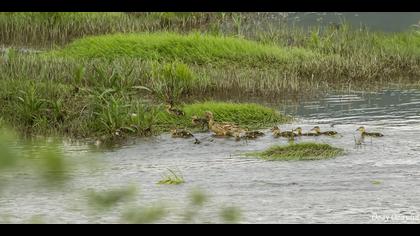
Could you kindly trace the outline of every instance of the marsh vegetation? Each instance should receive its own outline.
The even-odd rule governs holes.
[[[286,125],[291,131],[290,123],[296,120],[288,113],[279,111],[279,106],[289,102],[297,103],[333,93],[355,91],[378,91],[389,86],[402,88],[419,86],[420,66],[420,34],[417,28],[403,32],[387,33],[354,27],[344,22],[338,25],[318,26],[303,28],[289,24],[286,13],[276,22],[270,22],[264,13],[55,13],[0,13],[0,153],[0,169],[30,173],[41,180],[40,185],[63,187],[73,175],[71,170],[77,169],[65,155],[62,146],[62,139],[98,145],[119,144],[146,137],[163,137],[165,144],[161,148],[145,141],[148,145],[167,151],[157,156],[177,156],[177,145],[187,145],[185,140],[166,141],[165,137],[172,129],[184,129],[197,135],[202,142],[182,147],[208,159],[249,144],[228,139],[213,140],[205,112],[214,113],[214,121],[221,125],[237,125],[248,131],[268,132],[269,127]],[[96,219],[103,219],[100,214],[115,212],[121,213],[116,221],[124,223],[150,223],[164,221],[173,209],[162,204],[138,204],[135,200],[138,196],[137,187],[117,187],[113,189],[90,189],[84,196]],[[346,158],[342,142],[336,147],[318,137],[304,137],[306,141],[287,144],[285,139],[274,139],[270,134],[259,140],[273,145],[255,146],[245,155],[258,157],[264,160],[328,160],[337,157]],[[185,222],[193,222],[208,200],[206,195],[198,191],[191,193],[186,207],[175,218]],[[185,181],[182,175],[168,167],[168,175],[148,182],[163,189],[180,189],[197,179]],[[216,214],[220,221],[230,223],[239,222],[242,213],[234,206],[225,206]],[[220,151],[212,145],[227,142],[230,149]],[[13,178],[9,176],[0,183],[12,182]],[[195,124],[194,119],[204,122]],[[217,173],[211,176],[217,180]]]

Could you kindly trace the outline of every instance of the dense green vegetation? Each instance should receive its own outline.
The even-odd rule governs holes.
[[[295,27],[284,25],[277,27],[269,24],[263,29],[253,28],[250,14],[240,13],[8,13],[0,13],[0,38],[5,46],[23,46],[52,49],[39,53],[21,53],[17,50],[9,49],[2,52],[0,59],[0,105],[4,122],[27,134],[63,135],[82,138],[142,136],[158,133],[174,126],[191,128],[190,115],[201,115],[206,109],[215,111],[216,119],[223,119],[253,128],[263,127],[274,123],[288,121],[282,116],[274,116],[272,111],[254,112],[255,106],[241,105],[239,111],[223,104],[219,106],[212,102],[200,103],[211,99],[224,97],[235,100],[251,100],[254,96],[282,99],[303,99],[307,96],[318,95],[332,90],[358,88],[369,89],[385,83],[411,84],[420,74],[420,35],[415,32],[388,34],[355,29],[345,24],[335,27],[313,28],[308,31]],[[164,105],[171,101],[186,110],[186,117],[174,118],[164,112]],[[228,117],[220,109],[225,106],[235,117]]]
[[[177,60],[191,64],[229,65],[233,63],[240,63],[241,66],[250,66],[261,65],[272,66],[277,64],[288,63],[295,61],[301,61],[307,58],[314,58],[316,55],[310,51],[299,48],[282,48],[233,37],[225,37],[195,34],[183,35],[171,33],[153,33],[149,34],[124,34],[89,37],[78,40],[70,44],[63,49],[50,54],[61,57],[72,57],[86,59],[102,58],[115,60],[121,58],[133,58],[145,60],[170,61]]]
[[[223,16],[217,13],[176,13],[164,12],[142,13],[93,12],[2,12],[0,15],[0,42],[5,45],[24,47],[50,48],[56,45],[63,45],[70,42],[75,39],[91,35],[98,35],[114,33],[123,33],[153,31],[164,31],[168,30],[175,31],[186,31],[201,28],[206,28],[211,23],[215,23],[221,21]]]
[[[214,111],[217,120],[237,123],[252,128],[266,127],[276,123],[288,121],[290,119],[270,109],[256,104],[242,104],[209,102],[180,105],[178,106],[186,112],[185,116],[178,117],[167,113],[161,104],[159,99],[146,100],[145,96],[136,89],[131,87],[126,88],[110,87],[103,86],[102,81],[100,86],[86,87],[79,87],[69,84],[62,84],[51,82],[36,82],[29,80],[2,80],[0,91],[2,98],[0,105],[3,112],[2,116],[4,121],[23,133],[28,134],[56,135],[82,138],[123,139],[132,136],[150,135],[166,131],[173,127],[188,128],[195,128],[191,122],[191,115],[202,116],[205,111]]]

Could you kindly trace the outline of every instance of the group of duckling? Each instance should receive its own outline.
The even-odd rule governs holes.
[[[317,136],[324,135],[331,136],[339,134],[335,131],[326,131],[322,132],[319,126],[316,126],[310,130],[311,131],[307,133],[303,133],[301,127],[296,128],[291,131],[284,131],[282,132],[278,126],[276,126],[271,129],[271,130],[274,136],[277,137],[286,137],[291,138],[289,137],[308,136]]]
[[[260,131],[250,131],[246,128],[242,128],[236,124],[228,122],[215,122],[213,113],[210,111],[205,111],[204,117],[192,116],[191,119],[193,125],[197,126],[201,126],[202,129],[206,129],[212,131],[215,136],[234,137],[238,141],[242,139],[254,139],[266,135]],[[289,131],[281,131],[279,127],[275,125],[271,130],[273,137],[284,137],[290,140],[294,140],[295,137],[308,136],[319,136],[323,135],[328,136],[334,136],[339,133],[335,131],[321,131],[320,127],[318,126],[313,127],[309,132],[303,134],[302,128],[298,127]],[[172,137],[177,138],[195,138],[195,144],[200,144],[201,142],[188,130],[175,128],[171,130]],[[362,138],[367,137],[381,137],[385,135],[377,133],[366,132],[366,129],[362,126],[357,129],[360,133]],[[167,106],[167,112],[177,116],[186,115],[182,110],[175,108],[171,104]]]
[[[324,131],[322,132],[319,126],[316,126],[310,130],[311,131],[307,133],[303,133],[301,127],[296,128],[291,131],[284,131],[282,132],[279,127],[276,126],[271,129],[272,133],[275,137],[285,137],[290,138],[302,136],[321,136],[319,135],[333,136],[338,135],[338,132],[334,131]],[[356,131],[360,132],[361,137],[383,137],[384,135],[380,133],[374,132],[367,132],[365,128],[361,125]]]
[[[204,117],[192,116],[191,119],[193,125],[197,126],[201,126],[202,129],[206,129],[211,131],[217,136],[228,136],[233,137],[237,140],[246,139],[254,139],[266,135],[260,131],[250,131],[246,128],[242,128],[236,124],[228,122],[215,122],[213,113],[209,111],[206,111]],[[201,143],[191,132],[185,129],[179,129],[175,128],[171,130],[172,137],[177,138],[186,138],[195,137],[195,144]],[[174,108],[167,106],[167,112],[171,114],[179,116],[181,112],[174,112]]]

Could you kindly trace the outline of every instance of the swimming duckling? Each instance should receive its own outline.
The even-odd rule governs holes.
[[[319,134],[317,133],[302,133],[302,128],[300,127],[297,128],[292,131],[296,131],[297,132],[297,136],[319,136]]]
[[[172,137],[177,138],[187,138],[194,137],[194,136],[190,131],[183,129],[176,129],[176,128],[171,130]]]
[[[199,117],[198,117],[194,115],[193,117],[192,115],[192,124],[196,126],[201,126],[203,130],[206,126],[208,130],[208,120],[207,118]]]
[[[366,132],[365,128],[362,126],[360,127],[355,131],[359,131],[360,132],[362,137],[368,136],[371,137],[383,137],[384,135],[380,133],[370,132]]]
[[[281,132],[280,128],[277,126],[275,126],[271,129],[273,136],[278,137],[287,137],[289,138],[297,136],[297,134],[291,131],[287,131]]]
[[[321,132],[320,128],[319,126],[315,126],[312,130],[311,128],[311,131],[315,131],[316,134],[320,135],[324,135],[331,136],[339,134],[335,131],[329,131]]]
[[[214,117],[212,112],[206,110],[205,115],[208,121],[208,128],[218,136],[235,136],[237,132],[238,133],[241,133],[245,131],[245,130],[234,124],[225,122],[223,123],[219,123],[214,121]]]
[[[244,138],[249,139],[255,139],[257,138],[266,135],[263,132],[259,131],[246,131],[243,136]]]
[[[173,105],[171,104],[167,104],[166,107],[166,111],[170,114],[177,116],[183,116],[185,115],[184,111],[183,111],[180,109],[173,107]]]
[[[243,134],[239,132],[235,132],[233,136],[235,137],[236,141],[238,141],[243,138],[247,140],[251,139],[255,139],[257,138],[266,135],[263,132],[259,131],[245,131]]]
[[[235,132],[233,133],[232,134],[232,135],[235,139],[236,141],[240,141],[242,138],[243,137],[240,132]]]

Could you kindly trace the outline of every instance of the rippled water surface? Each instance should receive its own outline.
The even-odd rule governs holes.
[[[300,126],[306,131],[318,124],[323,129],[334,129],[340,133],[341,137],[306,137],[299,141],[325,142],[345,149],[346,154],[333,160],[276,162],[240,157],[235,154],[264,149],[271,145],[288,142],[282,139],[274,139],[266,129],[267,135],[255,141],[239,142],[228,139],[213,138],[206,132],[197,135],[203,144],[194,145],[193,140],[173,139],[167,135],[139,140],[134,144],[112,151],[101,153],[95,157],[102,164],[94,166],[93,171],[87,168],[75,169],[74,179],[64,192],[58,193],[25,191],[25,180],[21,185],[4,191],[0,203],[0,212],[10,215],[9,221],[18,222],[27,219],[33,215],[44,215],[50,222],[112,222],[119,217],[119,212],[114,212],[108,217],[96,218],[83,211],[85,199],[82,192],[91,189],[103,189],[135,184],[140,190],[139,202],[170,202],[172,207],[182,205],[191,189],[199,187],[210,194],[211,200],[204,210],[209,216],[216,214],[221,205],[232,205],[240,207],[243,212],[242,223],[373,223],[372,216],[398,216],[400,220],[392,222],[410,222],[419,223],[420,205],[420,90],[401,91],[392,90],[379,93],[356,93],[341,95],[330,94],[319,100],[282,108],[286,112],[299,118],[293,123],[281,126],[288,129]],[[167,168],[176,169],[183,173],[186,183],[178,186],[163,186],[155,184]],[[356,147],[354,141],[356,130],[362,124],[369,130],[385,133],[385,138],[367,139],[362,147]],[[74,150],[72,158],[83,164],[86,160],[79,157],[81,151]],[[168,222],[178,222],[174,216],[168,218]],[[401,217],[415,217],[414,221]],[[215,222],[210,217],[209,222]]]

